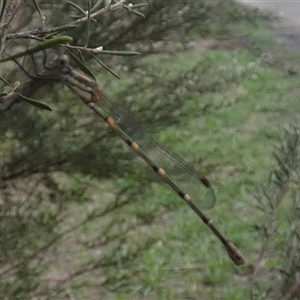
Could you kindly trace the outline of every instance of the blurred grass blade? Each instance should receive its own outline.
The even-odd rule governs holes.
[[[12,86],[8,83],[10,82],[8,82],[1,76],[0,75],[0,80],[6,84],[8,86]]]
[[[102,62],[93,54],[92,54],[95,60],[105,69],[114,76],[118,78],[119,80],[120,78],[114,71],[109,68]]]
[[[32,0],[32,1],[34,5],[34,7],[35,7],[39,14],[41,19],[42,19],[42,14],[38,4],[36,0]]]
[[[96,81],[95,76],[91,70],[88,67],[84,61],[82,57],[82,59],[78,58],[75,54],[68,49],[67,48],[65,49],[72,58],[78,67],[86,74],[91,77]]]
[[[14,55],[8,56],[2,59],[0,59],[0,62],[5,62],[10,60],[13,59],[19,58],[29,54],[32,54],[38,52],[42,50],[45,50],[49,48],[52,48],[59,45],[71,42],[73,40],[71,37],[67,36],[63,36],[59,37],[53,38],[50,40],[48,40],[40,43],[24,51],[18,53]]]
[[[14,93],[17,95],[25,101],[30,104],[41,109],[45,110],[52,111],[51,107],[43,103],[27,97],[21,94],[17,93]]]

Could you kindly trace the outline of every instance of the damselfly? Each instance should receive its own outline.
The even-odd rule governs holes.
[[[102,92],[99,86],[96,82],[77,71],[72,68],[70,64],[69,59],[66,55],[61,55],[54,60],[50,68],[47,66],[47,73],[62,82],[99,116],[113,129],[132,150],[136,153],[167,183],[193,210],[223,243],[230,257],[236,265],[240,265],[244,264],[244,259],[237,249],[214,225],[211,220],[204,215],[198,207],[207,208],[213,207],[215,203],[215,195],[211,185],[207,178],[201,175],[184,160],[172,152],[151,136],[150,132],[145,129],[134,117],[117,103],[113,101]]]

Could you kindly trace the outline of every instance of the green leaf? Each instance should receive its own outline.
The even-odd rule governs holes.
[[[69,36],[62,36],[54,38],[53,38],[49,40],[39,43],[32,47],[27,49],[27,50],[20,52],[11,56],[8,56],[2,59],[0,59],[0,62],[5,62],[10,60],[13,59],[19,58],[29,54],[32,54],[36,52],[50,48],[52,48],[59,45],[71,42],[73,39]]]
[[[18,93],[14,93],[17,95],[25,101],[30,104],[41,109],[45,110],[52,111],[51,107],[41,102],[34,100],[23,95]]]
[[[130,12],[139,16],[143,18],[146,18],[144,14],[136,10],[132,9]]]
[[[100,51],[94,51],[94,54],[100,54],[111,55],[124,56],[128,56],[141,55],[141,53],[140,52],[126,51],[114,51],[106,50],[102,50]]]
[[[33,3],[41,18],[42,18],[42,14],[38,4],[36,0],[32,0]]]
[[[114,71],[109,68],[102,62],[93,54],[92,54],[95,60],[105,69],[113,75],[119,79],[121,78],[114,72]]]
[[[103,4],[103,2],[104,1],[100,0],[91,8],[91,13],[93,13],[100,8],[100,6],[104,5]]]
[[[88,67],[84,61],[82,57],[82,59],[79,58],[73,53],[68,49],[67,48],[65,49],[72,58],[78,67],[86,74],[91,77],[96,81],[95,75],[93,73]]]

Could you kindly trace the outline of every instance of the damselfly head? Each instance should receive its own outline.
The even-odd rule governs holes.
[[[63,54],[60,55],[54,58],[52,64],[51,63],[51,68],[62,70],[62,71],[65,70],[66,67],[69,67],[70,63],[70,60],[68,56]]]

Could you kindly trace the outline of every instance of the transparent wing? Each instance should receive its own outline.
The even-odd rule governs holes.
[[[165,146],[152,137],[151,133],[147,130],[128,112],[118,104],[102,93],[99,105],[101,108],[109,116],[113,117],[117,125],[131,140],[135,141],[156,166],[164,169],[169,177],[184,194],[188,194],[196,205],[204,209],[209,209],[213,207],[216,201],[215,194],[208,179],[200,174],[191,166],[187,162],[171,151]]]

